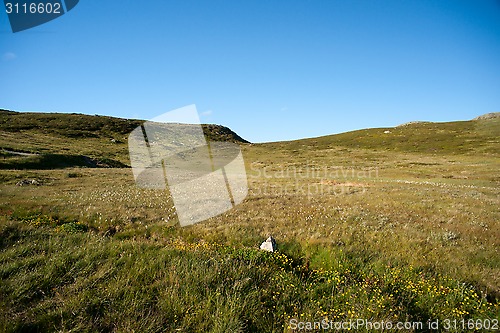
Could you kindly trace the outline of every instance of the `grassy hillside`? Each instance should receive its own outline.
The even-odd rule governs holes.
[[[95,167],[124,167],[130,164],[128,152],[127,137],[129,133],[145,121],[139,120],[132,120],[101,116],[93,116],[78,114],[39,113],[23,113],[4,110],[0,110],[0,151],[2,159],[0,159],[0,169],[30,169],[78,166]],[[226,127],[218,125],[203,125],[203,130],[207,140],[213,141],[248,142]],[[39,156],[18,155],[14,152],[39,154]]]
[[[279,146],[288,149],[298,149],[302,147],[322,149],[338,146],[349,148],[361,148],[380,151],[393,151],[413,153],[424,153],[429,155],[442,154],[465,154],[470,155],[479,154],[484,155],[499,156],[500,132],[500,117],[494,117],[483,119],[442,123],[420,122],[412,123],[391,128],[379,128],[360,130],[316,138],[286,142]]]
[[[292,320],[319,321],[343,321],[354,320],[419,322],[453,320],[500,319],[500,167],[497,117],[470,121],[438,124],[424,123],[384,129],[371,129],[312,139],[241,146],[247,169],[249,193],[243,203],[223,214],[189,227],[179,227],[170,192],[136,187],[130,169],[74,167],[19,170],[15,168],[0,169],[0,331],[13,332],[49,331],[158,332],[293,332]],[[108,157],[126,163],[126,143],[112,143],[107,135],[69,137],[34,128],[19,132],[1,131],[2,147],[28,152],[40,151],[67,156],[92,156],[94,162]],[[279,252],[272,254],[260,252],[259,245],[270,233],[278,240]],[[457,327],[454,332],[481,331],[475,326],[473,330]],[[18,163],[35,157],[17,155]],[[431,331],[417,326],[404,331]],[[92,148],[95,142],[108,143],[99,149]]]

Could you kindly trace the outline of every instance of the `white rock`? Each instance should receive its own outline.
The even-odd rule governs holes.
[[[387,134],[392,133],[388,130],[384,131],[384,134]]]
[[[276,251],[277,247],[275,239],[271,236],[268,239],[261,244],[260,249],[267,251],[272,252]]]

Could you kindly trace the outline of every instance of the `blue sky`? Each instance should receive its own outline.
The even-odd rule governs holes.
[[[393,126],[412,120],[445,121],[470,119],[484,113],[500,111],[500,2],[483,0],[429,1],[425,0],[339,1],[230,1],[154,0],[146,2],[126,0],[104,1],[81,0],[74,9],[61,17],[41,26],[15,34],[11,32],[6,13],[0,13],[0,108],[22,111],[69,112],[147,119],[189,104],[196,104],[203,122],[226,125],[251,142],[278,141],[325,135],[363,128]]]

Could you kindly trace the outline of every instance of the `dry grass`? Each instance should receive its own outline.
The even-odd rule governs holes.
[[[23,322],[31,321],[34,327],[82,328],[90,320],[94,329],[109,331],[158,331],[162,329],[258,331],[284,331],[288,319],[297,317],[346,319],[358,316],[392,320],[411,319],[499,317],[498,298],[500,291],[500,161],[492,148],[498,146],[496,141],[482,144],[476,151],[470,144],[458,151],[423,152],[421,148],[410,150],[356,147],[352,140],[334,142],[321,137],[313,140],[242,146],[249,180],[249,195],[242,204],[223,214],[193,226],[179,228],[169,192],[136,188],[130,169],[102,169],[80,168],[52,170],[0,170],[0,215],[2,219],[1,275],[6,287],[1,290],[5,317],[17,313],[14,327],[4,323],[6,330],[23,330]],[[61,267],[64,282],[52,274],[54,293],[46,294],[43,284],[48,282],[41,275],[48,266],[43,260],[46,249],[34,249],[33,241],[43,247],[52,246],[50,258],[67,262]],[[277,239],[281,254],[274,259],[260,257],[257,247],[270,233]],[[127,252],[138,263],[113,266],[114,253]],[[219,315],[203,323],[208,313],[195,302],[208,302]],[[233,280],[205,280],[203,274],[231,274]],[[112,325],[119,310],[128,312],[129,319],[117,326]],[[230,296],[235,282],[253,280],[242,291]],[[237,251],[232,271],[225,260],[227,251]],[[16,186],[17,181],[36,178],[42,185]],[[159,285],[178,296],[169,299],[164,292],[144,286]],[[496,133],[499,129],[480,123],[483,133]],[[23,276],[32,279],[17,287],[12,283]],[[76,253],[73,259],[63,248],[71,241],[77,242],[67,250]],[[130,293],[122,290],[116,282],[131,284]],[[85,269],[94,261],[103,266],[90,268],[86,277]],[[75,292],[90,288],[85,297],[77,297]],[[74,318],[70,315],[79,307],[86,309]],[[202,294],[195,293],[198,284],[207,288]],[[190,280],[189,289],[182,289],[178,284]],[[65,281],[72,270],[77,274],[74,280]],[[211,258],[220,263],[213,267],[208,264]],[[164,270],[158,277],[152,267]],[[72,300],[70,306],[62,303],[66,297]],[[196,243],[207,244],[207,248],[198,249]],[[48,308],[52,314],[45,318],[42,314]],[[262,293],[247,294],[254,287]],[[30,262],[28,253],[38,253]],[[260,274],[249,275],[258,266]],[[173,261],[169,265],[156,258]],[[101,297],[106,303],[94,304]],[[172,245],[175,239],[184,245]]]
[[[498,165],[497,160],[485,158],[479,161],[470,157],[453,157],[453,164],[445,157],[434,158],[430,164],[429,158],[410,154],[386,153],[365,158],[362,150],[350,153],[351,160],[347,161],[339,154],[311,157],[311,161],[300,164],[292,157],[277,156],[272,162],[268,159],[273,156],[246,146],[245,152],[249,176],[249,197],[233,210],[187,229],[199,238],[226,239],[235,244],[256,245],[257,240],[272,234],[281,242],[295,241],[304,244],[323,244],[328,247],[346,243],[353,247],[361,246],[380,256],[407,261],[415,265],[430,265],[486,286],[492,291],[498,291],[500,286],[499,255],[500,236],[499,225],[499,188],[495,179]],[[72,170],[22,171],[3,171],[2,199],[4,211],[19,209],[67,217],[84,222],[99,230],[104,230],[115,225],[123,232],[145,225],[172,225],[177,221],[169,194],[162,191],[140,189],[135,186],[129,169],[77,169]],[[41,186],[16,186],[17,180],[34,177],[42,182]],[[314,166],[317,170],[314,175],[310,169]],[[339,175],[336,180],[327,177]],[[255,155],[264,157],[256,160]]]

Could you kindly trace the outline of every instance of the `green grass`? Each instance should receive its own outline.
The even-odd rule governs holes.
[[[6,221],[2,225],[2,250],[0,257],[2,331],[61,331],[72,330],[93,332],[98,331],[172,331],[176,330],[212,332],[281,332],[287,329],[291,318],[336,321],[360,318],[382,319],[386,321],[426,321],[430,319],[493,318],[498,315],[499,307],[490,303],[472,286],[416,267],[408,266],[370,264],[370,259],[338,248],[335,252],[319,249],[310,264],[283,252],[269,253],[255,249],[202,242],[188,243],[175,236],[175,230],[166,229],[162,231],[162,239],[114,239],[81,230],[77,232],[51,226],[53,219],[46,218],[46,222],[18,221]]]
[[[411,321],[500,318],[499,300],[500,292],[500,161],[498,157],[498,123],[495,118],[475,121],[440,124],[417,124],[391,129],[374,129],[320,138],[267,144],[242,145],[249,181],[249,194],[243,203],[228,212],[189,227],[179,228],[169,192],[136,188],[130,168],[53,167],[21,170],[17,166],[0,171],[0,331],[13,332],[49,331],[160,332],[180,331],[219,332],[287,332],[291,318],[313,321],[325,319],[337,321],[359,318],[370,320]],[[126,164],[125,143],[112,143],[107,136],[70,138],[31,129],[18,133],[1,130],[0,134],[4,148],[27,152],[43,151],[67,156],[93,156],[97,159],[110,158]],[[258,250],[258,246],[270,233],[278,240],[279,253],[269,254]],[[24,179],[35,179],[40,185],[15,185]],[[5,161],[19,158],[18,164],[33,158],[5,155]],[[93,155],[89,154],[95,142],[104,143]]]
[[[409,153],[423,153],[428,155],[459,154],[465,154],[472,155],[476,154],[498,156],[498,149],[500,133],[500,117],[490,119],[440,123],[419,123],[404,125],[392,128],[382,128],[366,129],[315,138],[285,142],[273,143],[272,146],[282,149],[302,151],[311,147],[322,150],[330,148],[341,147],[348,149],[368,149],[378,151],[395,151]]]
[[[89,167],[122,167],[130,165],[127,140],[129,133],[144,122],[143,120],[132,120],[101,116],[93,116],[78,114],[41,113],[24,113],[0,110],[0,169],[41,169],[82,166]],[[247,142],[228,128],[220,125],[203,125],[203,130],[207,140],[216,141]],[[3,150],[18,152],[40,154],[37,156],[16,156]],[[97,161],[97,164],[89,162],[89,159]]]
[[[54,169],[76,167],[129,167],[125,164],[111,159],[103,158],[99,160],[95,160],[81,155],[59,154],[51,154],[48,153],[44,154],[27,156],[19,156],[11,154],[10,157],[0,160],[0,169],[35,169],[39,170],[44,169]]]

